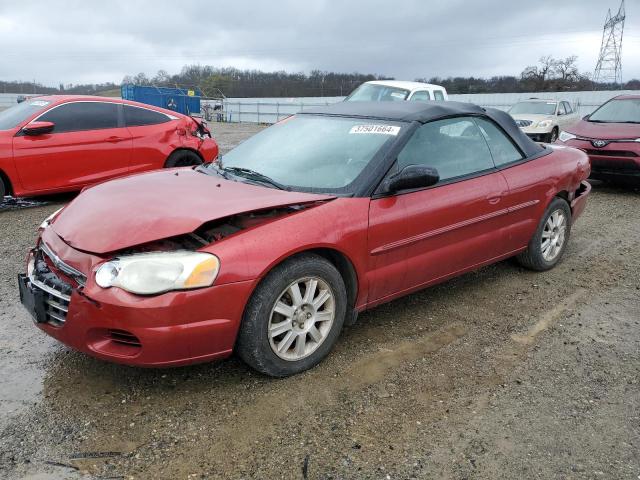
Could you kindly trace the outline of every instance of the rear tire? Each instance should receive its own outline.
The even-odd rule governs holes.
[[[0,178],[0,203],[2,202],[4,198],[8,193],[8,189],[3,178],[1,176]]]
[[[261,373],[275,377],[286,377],[312,368],[328,355],[335,343],[343,327],[347,304],[346,287],[340,274],[331,262],[316,254],[303,254],[291,258],[275,268],[263,279],[247,303],[236,347],[237,353],[250,366]]]
[[[185,167],[201,165],[203,163],[201,157],[192,151],[188,150],[177,150],[172,153],[168,158],[165,163],[164,167],[166,168]]]
[[[564,199],[556,197],[547,208],[534,235],[531,239],[526,250],[516,257],[519,263],[526,268],[537,271],[545,271],[554,267],[560,260],[565,250],[569,239],[571,227],[571,211],[569,205]]]

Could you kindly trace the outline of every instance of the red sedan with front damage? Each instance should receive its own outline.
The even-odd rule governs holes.
[[[640,95],[622,95],[611,99],[581,121],[560,134],[558,143],[567,145],[581,149],[587,153],[591,162],[591,177],[595,179],[640,184]]]
[[[296,115],[257,134],[214,163],[204,166],[136,175],[91,187],[43,223],[37,245],[29,254],[27,272],[19,278],[21,298],[40,329],[73,348],[102,359],[137,366],[181,365],[225,357],[236,351],[248,364],[267,375],[286,376],[313,367],[331,351],[344,325],[354,322],[359,312],[474,269],[515,255],[524,266],[541,271],[552,268],[563,256],[573,222],[583,212],[590,189],[588,160],[584,152],[570,148],[538,145],[525,136],[506,113],[460,103],[422,104],[417,102],[375,103],[346,102]]]
[[[188,166],[212,161],[217,155],[218,147],[205,125],[187,116],[168,110],[125,100],[88,96],[44,96],[31,98],[0,113],[0,201],[4,195],[29,196],[79,190],[88,185],[126,174],[165,167]]]

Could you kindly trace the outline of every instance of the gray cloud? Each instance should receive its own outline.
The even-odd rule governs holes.
[[[124,75],[142,72],[152,75],[160,68],[174,73],[184,65],[194,63],[268,70],[309,71],[313,69],[384,74],[404,79],[435,76],[517,74],[544,54],[560,57],[578,54],[580,70],[590,72],[594,68],[601,38],[601,29],[607,8],[617,8],[617,0],[581,0],[522,2],[499,0],[438,2],[421,0],[352,0],[346,1],[314,0],[298,1],[292,0],[219,2],[188,0],[177,2],[121,0],[91,4],[87,1],[49,2],[22,1],[19,5],[3,3],[0,8],[0,80],[35,80],[46,84],[120,81]],[[623,51],[623,78],[640,77],[640,34],[634,5],[627,5],[627,21]]]

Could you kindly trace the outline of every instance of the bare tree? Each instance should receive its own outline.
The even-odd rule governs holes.
[[[565,82],[571,82],[577,80],[579,76],[579,72],[576,63],[578,57],[576,55],[572,55],[563,59],[554,60],[554,70],[559,79]]]
[[[539,91],[547,89],[550,85],[556,74],[558,61],[554,59],[551,55],[540,57],[538,66],[527,66],[521,74],[521,79],[525,85],[531,89]]]

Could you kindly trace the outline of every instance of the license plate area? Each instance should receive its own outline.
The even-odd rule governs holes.
[[[47,310],[45,296],[41,290],[33,287],[26,275],[20,274],[18,277],[19,290],[21,303],[31,315],[36,323],[47,323]]]

